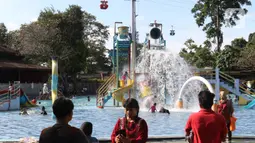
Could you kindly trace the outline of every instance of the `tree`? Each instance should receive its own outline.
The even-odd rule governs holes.
[[[219,53],[217,60],[217,64],[220,69],[223,70],[232,70],[236,67],[236,63],[238,62],[240,56],[240,52],[246,47],[247,41],[245,39],[241,38],[237,38],[232,41],[231,40],[231,45],[225,45],[223,50]]]
[[[7,29],[5,25],[3,24],[5,23],[0,23],[0,45],[5,45],[7,41]]]
[[[192,39],[188,39],[185,43],[186,48],[183,48],[179,54],[182,57],[191,65],[200,68],[209,67],[207,66],[214,67],[215,65],[215,59],[213,54],[210,49],[210,42],[206,41],[204,42],[204,46],[200,45],[199,46],[195,44],[195,43]]]
[[[20,40],[20,44],[18,44],[20,53],[25,56],[25,59],[29,62],[37,64],[41,62],[50,62],[52,56],[56,57],[58,58],[60,83],[64,86],[64,94],[67,95],[69,94],[68,87],[69,83],[75,83],[76,79],[78,73],[87,69],[89,72],[93,72],[97,69],[104,69],[107,63],[107,59],[104,54],[106,50],[105,45],[107,39],[109,34],[107,27],[97,21],[96,17],[84,11],[82,11],[80,6],[75,5],[71,5],[63,12],[54,10],[54,8],[47,8],[42,11],[41,12],[38,18],[38,21],[28,24],[22,25],[19,31],[18,34],[11,34],[14,36],[19,35]],[[89,63],[89,56],[96,61],[95,67],[91,67]],[[14,42],[10,44],[14,44]]]
[[[254,63],[255,59],[255,33],[251,33],[249,36],[248,41],[245,48],[243,48],[242,52],[241,50],[240,57],[238,59],[237,66],[241,69],[251,70],[255,70],[255,61]]]
[[[225,14],[227,10],[231,10],[228,8],[235,8],[240,9],[245,5],[251,5],[251,2],[248,0],[198,0],[196,4],[194,6],[191,11],[194,15],[194,17],[196,20],[196,22],[199,27],[203,26],[203,31],[205,31],[208,39],[213,40],[211,41],[215,42],[214,38],[217,38],[217,51],[220,52],[220,48],[223,42],[223,33],[221,29],[222,26],[234,26],[236,25],[236,21],[240,19],[239,17],[240,15],[240,11],[235,9],[232,13],[229,13],[230,15],[228,19],[226,19],[226,14]],[[242,14],[247,14],[247,9],[243,8],[244,13]]]

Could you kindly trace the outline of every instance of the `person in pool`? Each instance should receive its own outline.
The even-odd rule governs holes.
[[[88,140],[92,143],[99,143],[99,140],[98,142],[97,138],[91,136],[92,134],[93,128],[93,124],[90,122],[84,122],[81,126],[81,128],[80,128],[83,132],[88,138]]]
[[[47,115],[47,113],[44,106],[42,106],[42,110],[41,114],[43,115]]]
[[[152,113],[155,113],[157,111],[156,108],[156,103],[154,103],[154,104],[149,110],[150,112],[150,109]]]
[[[20,110],[22,111],[18,114],[23,115],[29,115],[26,108],[24,108]]]
[[[139,110],[139,105],[137,100],[133,98],[128,98],[124,103],[125,112],[124,110],[125,115],[123,118],[119,118],[112,132],[111,139],[112,143],[146,143],[146,142],[148,138],[148,127],[146,121],[138,116]]]
[[[170,114],[169,110],[162,107],[161,108],[159,112],[160,113],[166,113]]]

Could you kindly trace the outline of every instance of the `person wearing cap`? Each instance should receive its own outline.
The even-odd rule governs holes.
[[[139,105],[137,100],[133,98],[130,98],[126,100],[123,105],[124,105],[125,111],[124,110],[125,115],[123,118],[119,118],[112,132],[111,139],[112,143],[146,143],[146,142],[148,138],[148,127],[146,121],[138,116],[139,110]]]
[[[91,143],[99,143],[99,140],[98,142],[97,138],[91,136],[93,131],[93,124],[90,122],[84,122],[81,126],[81,128],[80,128],[87,137],[90,142]]]

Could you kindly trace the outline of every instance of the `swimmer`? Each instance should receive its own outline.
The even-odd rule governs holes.
[[[43,115],[47,115],[47,113],[44,106],[42,106],[42,110],[41,114]]]
[[[19,114],[22,115],[29,115],[26,109],[24,107]]]
[[[90,102],[90,96],[87,97],[88,102]]]
[[[161,108],[159,112],[162,113],[166,113],[170,114],[169,110],[166,109],[162,107]]]
[[[155,113],[156,110],[157,112],[156,107],[156,103],[154,103],[154,104],[149,110],[150,112],[150,109],[152,113]]]

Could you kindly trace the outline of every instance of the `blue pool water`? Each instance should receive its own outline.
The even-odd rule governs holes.
[[[19,111],[0,112],[0,140],[18,139],[24,137],[34,137],[39,138],[40,133],[42,129],[50,126],[55,123],[51,116],[52,112],[51,105],[51,101],[40,101],[42,102],[40,106],[45,106],[49,116],[44,116],[40,115],[40,107],[29,110],[30,116],[23,116],[19,115]],[[113,128],[118,118],[123,116],[124,112],[122,107],[115,108],[113,107],[107,107],[104,109],[99,109],[95,107],[95,103],[96,99],[92,97],[90,102],[88,102],[86,97],[78,97],[73,100],[75,106],[73,119],[70,124],[74,126],[79,127],[85,121],[89,121],[93,123],[94,127],[93,135],[100,138],[109,138],[111,134]],[[148,124],[149,130],[149,135],[160,135],[166,135],[172,136],[179,135],[177,136],[184,135],[184,127],[187,119],[191,112],[176,111],[172,111],[170,116],[166,114],[155,113],[155,114],[150,113],[147,111],[141,111],[140,116],[146,120]],[[237,130],[232,134],[237,135],[254,135],[255,129],[255,110],[247,110],[240,107],[235,107],[235,116],[238,118],[237,123]],[[113,103],[109,102],[108,105]]]

